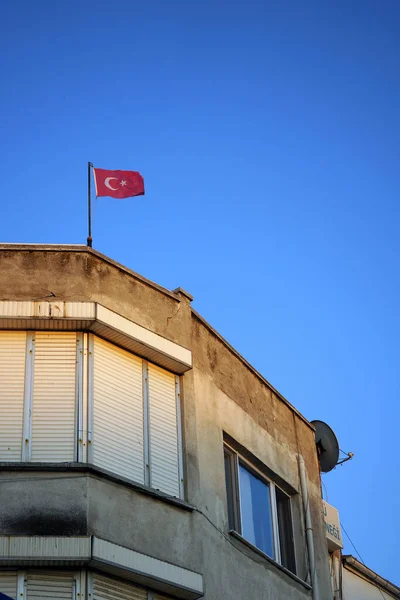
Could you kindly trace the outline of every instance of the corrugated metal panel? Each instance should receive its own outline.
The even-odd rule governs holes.
[[[51,301],[53,302],[45,301],[36,301],[34,304],[34,317],[64,318],[64,301]]]
[[[144,482],[143,431],[142,363],[137,357],[102,340],[95,338],[94,343],[94,377],[93,458],[94,464],[118,474],[142,483]]]
[[[34,377],[32,416],[31,461],[43,462],[62,462],[76,460],[77,437],[76,432],[76,333],[51,333],[37,332],[35,338]]]
[[[173,496],[179,497],[180,486],[179,481],[179,467],[177,421],[175,386],[175,376],[161,368],[149,364],[148,369],[149,403],[150,427],[150,486]]]
[[[80,319],[95,319],[95,302],[77,302],[51,301],[0,301],[0,317],[49,317],[58,318],[62,317]]]
[[[11,330],[36,330],[75,331],[80,331],[89,329],[94,321],[92,320],[66,319],[54,319],[32,318],[18,318],[8,317],[2,318],[0,315],[0,329]]]
[[[29,572],[27,576],[26,584],[27,596],[27,600],[61,600],[63,599],[74,600],[75,596],[75,578],[73,573],[64,572],[38,573],[37,574]]]
[[[168,356],[190,367],[192,364],[192,358],[191,351],[171,341],[166,339],[159,335],[148,330],[143,327],[100,305],[97,305],[97,319],[117,330],[152,348],[158,352]]]
[[[93,574],[93,600],[147,600],[147,591],[144,589],[131,584],[115,580],[111,578]]]
[[[34,310],[34,301],[0,301],[0,315],[6,317],[28,317],[33,316]]]
[[[17,572],[8,571],[10,572],[0,572],[0,592],[10,597],[15,600],[17,596]]]
[[[89,559],[91,555],[91,540],[90,536],[65,537],[49,536],[0,536],[0,559],[7,558],[27,558],[34,559],[39,558],[62,559]]]
[[[95,319],[95,302],[66,302],[65,305],[64,316],[68,318],[83,319]]]
[[[0,332],[0,461],[21,461],[22,438],[23,424],[24,398],[25,364],[26,350],[26,332]]]

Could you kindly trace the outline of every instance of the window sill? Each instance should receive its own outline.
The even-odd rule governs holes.
[[[98,467],[92,464],[72,462],[56,463],[26,462],[0,462],[0,471],[14,471],[47,472],[51,471],[66,472],[74,472],[85,473],[101,477],[109,481],[123,485],[135,491],[180,508],[184,510],[192,512],[195,510],[193,506],[181,499],[166,494],[158,490],[146,486]]]
[[[307,583],[300,578],[285,567],[277,562],[244,538],[234,530],[229,530],[229,534],[241,542],[253,551],[283,572],[291,578],[300,584],[308,590],[312,590],[312,586]]]

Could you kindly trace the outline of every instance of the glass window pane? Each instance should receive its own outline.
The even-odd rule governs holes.
[[[270,494],[269,485],[254,476],[244,467],[240,463],[239,468],[240,492],[240,500],[242,531],[242,536],[269,556],[274,558]]]
[[[281,561],[283,566],[284,566],[294,573],[295,573],[295,563],[293,537],[290,506],[290,498],[276,486],[276,497],[280,543]]]
[[[235,529],[234,514],[233,505],[234,499],[233,486],[233,482],[232,455],[227,452],[224,453],[225,471],[225,476],[227,499],[228,515],[229,529]]]

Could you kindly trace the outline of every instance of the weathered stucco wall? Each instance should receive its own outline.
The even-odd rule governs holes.
[[[18,481],[18,474],[13,474],[6,490],[5,506],[0,508],[1,532],[17,535],[27,533],[18,522],[30,505],[43,521],[53,510],[58,516],[68,512],[76,519],[64,535],[71,535],[84,529],[100,537],[204,574],[207,600],[263,598],[308,598],[311,592],[288,575],[228,534],[228,526],[223,457],[223,433],[227,434],[244,447],[294,490],[296,557],[299,576],[306,576],[306,554],[297,459],[298,452],[304,457],[309,481],[310,503],[314,528],[318,575],[322,600],[331,597],[328,559],[322,517],[319,473],[312,427],[260,376],[192,310],[186,298],[163,289],[85,247],[53,248],[0,246],[0,300],[38,299],[52,292],[58,299],[73,301],[96,301],[147,328],[192,350],[194,368],[182,377],[184,454],[186,498],[197,510],[189,512],[98,477],[83,475],[71,477],[64,473],[44,479],[30,473],[28,484]],[[23,489],[25,498],[12,519],[11,503]]]
[[[31,535],[57,536],[66,535],[73,536],[87,534],[87,486],[85,478],[75,473],[46,472],[30,473],[25,471],[15,472],[0,469],[0,535],[14,535],[18,536]]]
[[[185,406],[191,402],[195,404],[196,418],[196,435],[194,439],[198,440],[198,486],[194,504],[203,506],[212,520],[224,531],[228,531],[222,445],[224,432],[249,451],[277,476],[298,492],[292,498],[298,517],[295,521],[294,533],[296,545],[297,572],[303,576],[307,571],[307,550],[305,544],[304,526],[297,457],[301,453],[305,462],[309,485],[309,499],[313,525],[318,575],[322,596],[328,598],[331,592],[325,532],[323,526],[319,469],[315,447],[314,431],[307,422],[251,369],[236,354],[219,336],[215,334],[194,314],[192,333],[192,346],[194,366],[188,394],[185,381]],[[187,423],[186,430],[191,426]]]
[[[82,535],[91,534],[123,546],[203,574],[205,583],[205,600],[246,600],[252,598],[286,598],[297,600],[310,598],[310,592],[288,575],[237,541],[220,531],[201,512],[184,510],[97,476],[80,473],[70,474],[60,473],[55,470],[47,473],[4,473],[0,475],[1,504],[0,521],[0,535]],[[20,507],[10,504],[9,498],[24,498]],[[79,527],[72,530],[70,525],[79,513]],[[16,529],[10,526],[16,522]]]
[[[181,304],[178,297],[159,286],[146,283],[145,279],[133,274],[127,269],[118,266],[101,255],[84,247],[65,249],[34,250],[34,247],[22,250],[11,250],[0,245],[0,300],[40,299],[52,292],[57,299],[72,301],[95,301],[143,326],[184,346],[189,337],[189,321],[180,315],[176,318],[177,313],[181,312]]]

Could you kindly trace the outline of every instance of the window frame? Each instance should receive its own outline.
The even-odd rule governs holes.
[[[255,549],[293,574],[297,575],[297,570],[294,540],[293,514],[291,497],[285,490],[258,468],[247,458],[239,451],[230,444],[224,441],[223,449],[224,456],[225,479],[230,488],[226,485],[226,491],[228,515],[229,531],[239,535],[248,544]],[[268,487],[270,500],[272,540],[274,556],[270,556],[250,541],[246,539],[242,532],[242,512],[240,492],[240,487],[239,466],[241,465],[253,476],[258,479]],[[293,558],[293,570],[282,563],[278,510],[277,505],[276,488],[288,499],[289,516],[290,520],[291,544],[290,552]],[[229,473],[227,473],[226,466],[227,462]]]

